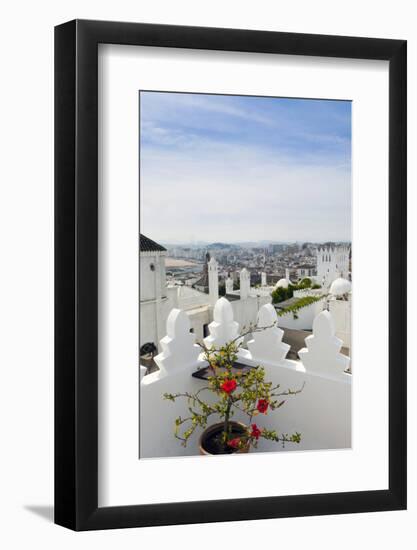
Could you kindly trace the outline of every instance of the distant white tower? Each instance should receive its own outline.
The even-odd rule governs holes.
[[[219,297],[218,271],[218,264],[216,260],[212,257],[208,263],[208,268],[209,290],[209,298],[210,304],[214,307]]]
[[[343,246],[339,246],[334,248],[329,247],[321,248],[317,250],[317,281],[325,288],[329,288],[332,282],[336,279],[340,277],[345,279],[349,279],[349,254],[350,250],[349,247]]]
[[[290,270],[291,269],[287,268],[285,270],[285,279],[288,281],[290,281]]]
[[[266,274],[267,273],[263,272],[261,274],[261,285],[262,287],[267,286],[267,279]]]
[[[229,293],[233,292],[233,277],[232,279],[229,275],[226,279],[225,286],[226,290],[226,294],[231,294]]]
[[[249,295],[250,291],[250,275],[249,271],[245,268],[243,268],[240,273],[240,298],[243,300],[247,299]]]

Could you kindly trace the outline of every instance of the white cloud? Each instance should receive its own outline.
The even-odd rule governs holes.
[[[310,162],[294,163],[293,159],[272,156],[253,147],[239,147],[235,145],[204,143],[200,142],[187,150],[164,151],[146,148],[142,150],[141,173],[141,230],[152,238],[162,241],[187,240],[228,241],[274,239],[279,240],[350,240],[351,191],[350,171],[343,166],[329,167],[325,160],[316,157]]]
[[[141,100],[144,106],[141,111],[143,120],[162,120],[166,119],[168,114],[169,119],[176,119],[176,113],[181,121],[185,110],[190,115],[197,115],[214,113],[243,119],[246,121],[251,120],[255,122],[269,126],[273,125],[272,119],[261,115],[254,109],[243,108],[231,104],[231,102],[221,96],[214,96],[198,94],[170,93],[141,93]]]

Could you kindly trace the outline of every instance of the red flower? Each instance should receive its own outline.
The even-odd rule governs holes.
[[[238,448],[240,443],[240,438],[235,438],[233,439],[228,441],[228,445],[233,448]]]
[[[220,386],[223,391],[228,394],[229,394],[235,390],[237,386],[237,383],[235,379],[231,379],[233,380],[227,380]]]
[[[258,440],[261,434],[261,430],[258,428],[256,424],[252,424],[251,426],[252,428],[251,437],[253,437],[257,440]]]
[[[262,413],[266,413],[269,404],[267,400],[265,399],[259,399],[258,402],[257,406],[257,410]]]

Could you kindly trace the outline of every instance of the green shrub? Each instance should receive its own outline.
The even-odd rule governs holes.
[[[299,289],[303,289],[310,288],[312,284],[311,279],[307,277],[303,279],[297,285]]]
[[[300,309],[308,306],[322,299],[322,296],[306,296],[300,298],[293,304],[287,307],[277,311],[277,315],[281,317],[286,314],[291,312],[293,315],[294,320],[298,318],[297,314]]]
[[[302,290],[310,287],[311,283],[310,279],[307,278],[302,280],[299,284],[295,285],[291,284],[288,285],[288,288],[280,287],[273,290],[271,294],[272,298],[272,303],[276,304],[284,301],[289,299],[293,297],[294,291],[298,290]],[[304,282],[302,281],[308,281],[308,283]]]

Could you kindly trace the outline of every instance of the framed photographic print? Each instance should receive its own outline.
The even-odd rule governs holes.
[[[55,28],[56,335],[55,340],[55,522],[75,530],[83,530],[392,510],[406,508],[406,41],[396,40],[75,20]]]

